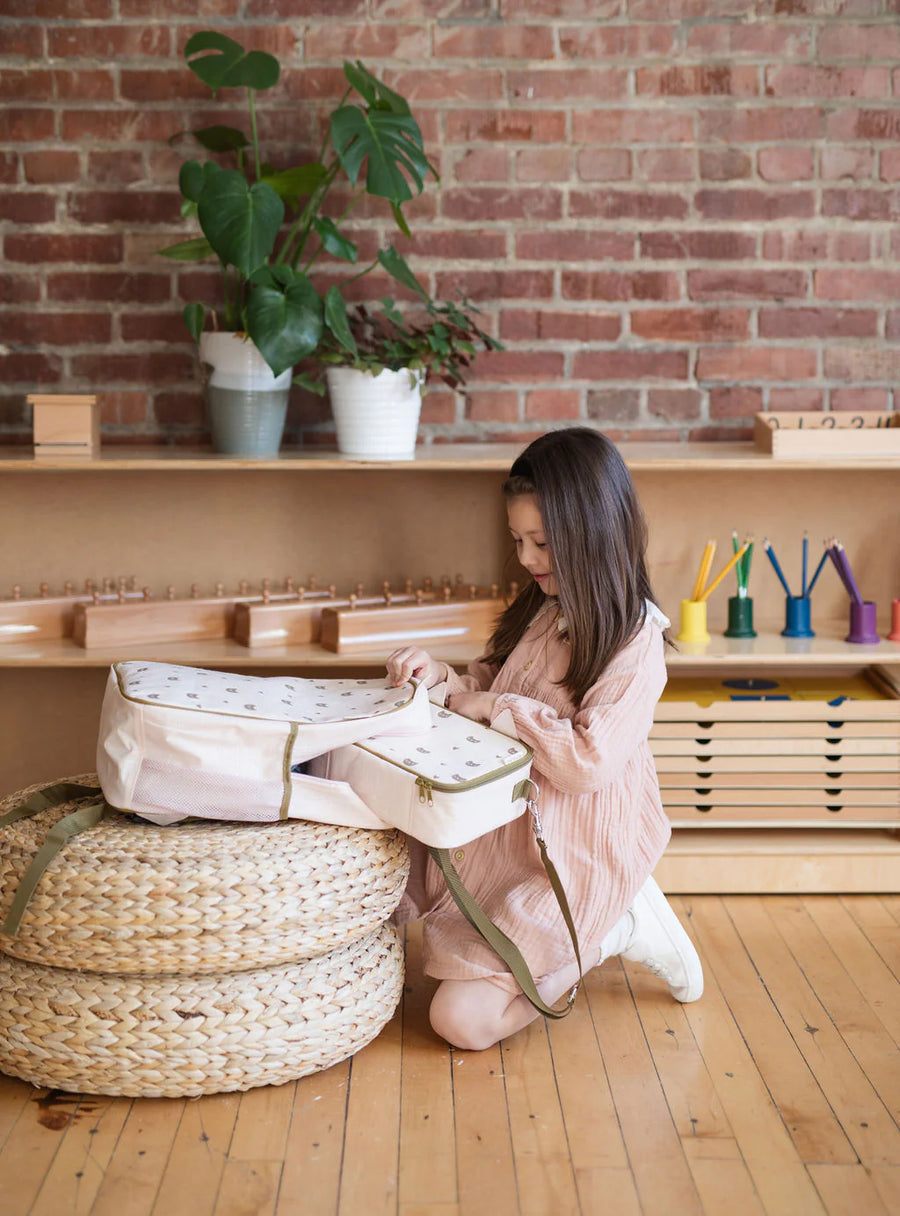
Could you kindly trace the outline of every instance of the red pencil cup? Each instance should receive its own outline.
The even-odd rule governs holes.
[[[891,631],[888,636],[888,640],[900,642],[900,599],[893,599],[892,606]]]
[[[877,631],[877,614],[876,603],[869,601],[859,603],[850,601],[850,625],[849,632],[845,640],[850,643],[863,644],[876,644],[881,641]]]

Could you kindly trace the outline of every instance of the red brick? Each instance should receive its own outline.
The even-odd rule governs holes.
[[[558,220],[562,213],[562,197],[558,190],[547,188],[531,188],[511,190],[485,187],[468,189],[456,188],[444,189],[442,199],[443,216],[452,219],[483,221],[487,215],[496,221],[521,219],[526,220]]]
[[[58,383],[61,379],[62,367],[62,360],[58,355],[34,352],[16,351],[4,355],[0,347],[0,380],[8,386],[15,383],[36,384]]]
[[[347,24],[329,23],[309,28],[304,36],[304,56],[306,60],[343,57],[373,59],[389,58],[410,61],[425,61],[429,58],[428,29],[424,24],[404,24],[390,25],[367,22]]]
[[[120,263],[123,255],[123,240],[120,234],[87,235],[83,234],[29,234],[7,234],[4,241],[4,250],[7,261],[36,265],[46,262],[101,263]]]
[[[677,422],[698,419],[701,414],[703,394],[695,389],[660,389],[654,388],[647,391],[647,408],[649,415],[671,422]]]
[[[818,411],[824,409],[824,392],[820,389],[803,387],[797,388],[784,388],[774,387],[769,390],[769,410],[774,411]]]
[[[562,17],[573,20],[590,19],[601,22],[621,15],[622,0],[500,0],[500,14],[504,19],[517,18],[521,15],[547,18]]]
[[[760,310],[758,324],[760,336],[766,338],[829,338],[876,337],[878,330],[878,314],[873,310],[860,309],[855,310],[812,308],[779,308],[768,310]]]
[[[825,374],[828,378],[861,382],[884,382],[894,386],[900,378],[900,346],[886,346],[880,343],[870,343],[852,347],[826,347],[824,352]]]
[[[538,389],[526,393],[524,415],[525,419],[570,420],[577,419],[580,415],[580,393],[573,389]]]
[[[50,222],[55,219],[56,213],[55,194],[32,191],[5,191],[0,194],[0,219],[23,224]]]
[[[494,26],[487,25],[461,26],[446,28],[436,25],[433,32],[433,55],[435,59],[462,57],[483,60],[496,58],[513,61],[532,60],[547,60],[553,58],[553,31],[548,25],[503,24]]]
[[[2,52],[4,59],[20,56],[37,60],[44,56],[43,32],[41,26],[34,24],[11,25],[7,23],[3,29]]]
[[[603,271],[562,271],[562,298],[572,300],[624,301],[640,299],[677,300],[681,294],[679,277],[676,273],[652,271],[643,272]]]
[[[755,258],[757,239],[752,233],[721,231],[707,229],[703,230],[641,233],[640,238],[640,253],[642,257],[658,260],[669,259],[710,259],[718,261]]]
[[[445,137],[448,144],[462,143],[466,144],[477,141],[527,141],[535,143],[561,143],[565,139],[566,115],[561,111],[537,111],[513,109],[508,110],[448,111],[445,116]]]
[[[767,260],[812,261],[868,261],[870,257],[870,239],[865,232],[811,231],[801,229],[789,232],[767,232],[763,234],[763,257]]]
[[[693,180],[697,173],[696,153],[694,149],[680,148],[640,149],[636,155],[636,168],[635,177],[639,180],[655,182],[670,181],[684,181]]]
[[[111,335],[111,321],[108,315],[100,313],[83,313],[53,312],[43,309],[38,312],[6,313],[3,319],[3,335],[6,342],[39,345],[67,346],[85,343],[98,343],[109,342]]]
[[[469,19],[486,19],[492,15],[490,0],[372,0],[372,16],[377,19],[390,21],[416,19],[431,17],[438,19],[452,18],[458,21]]]
[[[136,138],[144,138],[136,134],[141,122],[136,122],[133,114],[125,110],[108,111],[98,110],[77,110],[63,111],[61,115],[63,139],[74,146],[101,141],[118,144],[126,143]],[[180,128],[177,123],[169,127],[166,137],[160,131],[160,138],[166,138]]]
[[[885,334],[888,339],[895,339],[900,338],[900,309],[887,312],[886,321]]]
[[[743,21],[727,24],[699,23],[686,30],[686,51],[688,55],[697,53],[704,57],[711,55],[750,56],[780,59],[807,56],[811,50],[812,30],[809,26],[763,21],[756,23]]]
[[[553,271],[519,270],[484,270],[466,269],[439,272],[435,273],[435,291],[439,297],[449,299],[461,292],[469,299],[477,301],[489,300],[528,299],[543,300],[551,297],[553,289]]]
[[[561,352],[491,351],[482,353],[478,356],[477,367],[478,380],[482,382],[498,381],[503,382],[542,380],[557,381],[563,379],[564,357]]]
[[[454,175],[457,181],[479,181],[508,182],[511,176],[511,154],[510,150],[495,146],[471,148],[461,155],[455,166]]]
[[[114,426],[138,426],[148,421],[148,395],[146,391],[108,391],[98,393],[102,423]]]
[[[879,161],[880,169],[879,175],[882,180],[892,182],[900,181],[900,148],[894,149],[881,149]]]
[[[631,313],[631,332],[636,336],[654,341],[687,343],[709,341],[735,341],[749,338],[749,311],[742,309],[725,310],[712,308],[696,309],[668,309],[636,310]]]
[[[706,180],[726,181],[744,179],[751,176],[753,167],[751,157],[739,148],[700,149],[700,178]]]
[[[640,395],[635,389],[623,389],[619,390],[594,390],[587,393],[586,412],[589,419],[598,420],[604,423],[609,421],[620,422],[636,421],[640,416]]]
[[[761,347],[706,347],[699,350],[696,375],[698,380],[740,381],[745,380],[797,380],[814,378],[816,374],[816,352],[807,348]]]
[[[136,303],[153,303],[170,299],[169,275],[145,273],[134,274],[121,271],[109,272],[77,272],[50,273],[47,277],[47,299],[60,302],[105,301],[124,301]]]
[[[457,415],[456,404],[456,394],[448,390],[438,390],[431,387],[424,396],[420,416],[420,424],[427,424],[451,425],[455,423]]]
[[[187,345],[193,341],[181,317],[180,308],[171,308],[165,312],[151,312],[139,311],[123,313],[120,319],[120,332],[123,341],[151,342],[165,342],[172,345]]]
[[[758,93],[757,68],[749,66],[731,66],[727,64],[705,64],[693,66],[682,65],[668,66],[658,66],[639,68],[636,74],[638,95],[661,96],[716,95],[743,97],[754,96]]]
[[[150,68],[144,67],[138,70],[121,70],[120,75],[120,87],[122,99],[129,101],[165,101],[175,97],[186,100],[197,100],[208,101],[210,94],[208,87],[190,72],[186,72],[182,69],[169,69],[161,66]]]
[[[175,194],[161,191],[130,193],[114,192],[74,193],[70,196],[69,213],[72,218],[84,224],[119,222],[156,223],[170,221],[178,212],[178,200]]]
[[[574,358],[573,379],[618,380],[669,379],[681,380],[686,378],[688,373],[688,357],[686,352],[666,350],[642,350],[629,350],[594,351],[577,353]]]
[[[4,17],[26,17],[30,19],[67,20],[75,20],[85,18],[93,20],[106,18],[112,15],[112,0],[4,0]]]
[[[807,296],[807,276],[804,270],[745,270],[741,269],[713,270],[699,269],[688,272],[688,295],[694,300],[740,298],[780,299],[801,298]]]
[[[795,141],[821,138],[824,134],[825,118],[822,108],[811,106],[799,108],[757,107],[736,106],[727,108],[701,110],[698,117],[698,134],[702,142],[721,140],[731,144],[766,142],[785,140]]]
[[[900,28],[895,24],[864,25],[846,22],[840,22],[832,26],[824,25],[818,30],[817,57],[819,61],[833,59],[895,60],[900,58]]]
[[[890,408],[887,389],[877,388],[868,388],[866,389],[833,389],[830,394],[830,406],[832,410],[841,412],[846,411],[885,411]]]
[[[804,97],[824,100],[841,97],[883,98],[890,93],[889,69],[885,67],[847,67],[843,68],[802,65],[767,66],[765,73],[765,94],[774,97]]]
[[[78,180],[80,173],[79,155],[74,151],[59,149],[48,149],[24,153],[22,159],[25,178],[29,183],[40,184],[67,182]]]
[[[500,320],[500,337],[505,341],[548,341],[577,342],[614,341],[619,338],[621,331],[621,320],[618,314],[610,313],[539,310],[503,310]]]
[[[516,237],[516,256],[521,259],[550,260],[557,262],[577,262],[610,260],[627,261],[632,257],[634,249],[634,237],[631,233],[608,232],[600,230],[545,230],[519,233]]]
[[[506,237],[504,233],[492,230],[478,231],[464,229],[455,231],[414,231],[408,253],[415,256],[437,260],[503,260],[506,250]]]
[[[28,70],[4,70],[0,78],[0,99],[5,102],[16,101],[49,101],[53,99],[53,75],[50,71]]]
[[[460,70],[445,69],[439,72],[429,69],[390,74],[390,85],[412,105],[436,101],[448,104],[500,101],[504,96],[503,78],[500,68]]]
[[[37,301],[40,296],[40,285],[38,279],[29,272],[16,274],[0,273],[0,299],[5,304],[17,304]]]
[[[115,94],[113,75],[107,71],[55,71],[54,76],[56,96],[58,100],[84,102],[111,101]]]
[[[572,172],[572,151],[567,148],[540,147],[531,149],[520,149],[515,152],[516,179],[520,181],[545,182],[568,181]]]
[[[17,153],[11,151],[7,152],[0,151],[0,183],[7,185],[17,182],[18,178],[18,173],[19,157]]]
[[[827,133],[830,139],[897,141],[900,137],[900,109],[896,110],[838,110],[829,116]]]
[[[659,55],[668,55],[676,49],[676,27],[668,25],[606,25],[597,21],[582,25],[559,27],[560,54],[564,58],[597,60],[621,58],[642,60]]]
[[[628,179],[631,174],[631,153],[626,148],[586,148],[578,151],[576,160],[578,176],[584,181],[611,181]]]
[[[694,127],[692,114],[668,108],[662,110],[645,109],[641,110],[607,110],[575,111],[572,116],[573,138],[576,143],[589,144],[593,143],[622,145],[648,143],[688,143],[694,139]]]
[[[205,431],[207,426],[205,405],[201,392],[170,392],[156,393],[149,414],[151,420],[155,420],[161,427],[191,427]]]
[[[746,5],[737,0],[629,0],[629,15],[638,20],[658,20],[669,19],[681,20],[695,18],[734,16],[746,17]]]
[[[763,395],[761,389],[743,386],[731,386],[727,387],[712,387],[709,392],[709,418],[734,418],[738,417],[751,418],[763,409]],[[700,439],[692,434],[691,439]]]
[[[866,221],[892,221],[900,218],[900,190],[889,190],[857,188],[853,189],[825,189],[822,194],[822,215],[838,217],[844,219]]]
[[[809,218],[815,213],[815,194],[811,191],[774,192],[746,189],[718,190],[706,189],[698,191],[695,197],[695,205],[699,213],[707,218],[746,221],[765,221],[787,218]]]
[[[574,219],[582,218],[655,220],[682,219],[687,218],[688,202],[681,193],[659,193],[612,190],[571,190],[569,197],[569,212]]]
[[[108,26],[96,26],[90,25],[49,27],[47,31],[50,58],[77,57],[97,60],[132,57],[141,55],[167,57],[172,51],[169,28],[163,24],[140,25],[121,24]]]
[[[586,96],[593,101],[606,100],[620,100],[627,93],[627,74],[624,70],[608,68],[573,69],[564,68],[560,69],[531,69],[524,71],[511,71],[506,74],[511,98],[529,103],[582,101]]]
[[[195,361],[193,352],[171,351],[161,358],[159,352],[121,354],[106,351],[98,353],[73,355],[70,360],[72,375],[84,378],[94,384],[109,384],[116,381],[134,384],[170,384],[191,379],[194,375]]]
[[[121,185],[141,180],[145,177],[142,154],[138,152],[119,151],[117,152],[91,152],[88,156],[88,168],[84,179],[95,186],[108,184]],[[159,181],[166,180],[153,172],[154,166],[151,165],[150,179]],[[177,168],[168,178],[173,182],[177,180]]]
[[[867,147],[844,147],[837,145],[823,147],[820,154],[820,174],[823,179],[830,180],[845,178],[868,178],[873,175],[875,158],[874,150]]]
[[[882,300],[893,304],[900,294],[900,270],[882,270],[870,267],[863,270],[818,268],[814,273],[814,293],[817,298],[822,299],[872,302]]]
[[[0,140],[11,142],[38,142],[51,140],[55,133],[55,112],[49,109],[21,108],[0,108]]]
[[[471,421],[517,421],[519,417],[518,393],[514,391],[475,391],[466,394],[465,405],[465,417]]]
[[[794,147],[764,148],[758,152],[758,167],[760,176],[763,180],[776,182],[785,181],[807,180],[815,176],[815,156],[813,148]]]

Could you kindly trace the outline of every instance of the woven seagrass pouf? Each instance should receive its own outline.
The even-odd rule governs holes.
[[[159,975],[233,972],[312,959],[370,935],[396,908],[405,887],[409,865],[406,837],[400,832],[363,830],[295,820],[267,824],[197,821],[162,827],[130,815],[116,813],[69,840],[47,867],[22,918],[18,936],[0,934],[0,952],[46,966],[102,973]],[[0,925],[7,914],[19,882],[52,825],[91,799],[81,798],[0,829]],[[40,782],[0,801],[0,815],[48,784]],[[89,784],[95,776],[66,779]]]
[[[0,956],[0,1071],[36,1085],[71,1091],[104,1095],[186,1097],[287,1082],[338,1063],[372,1040],[392,1016],[402,990],[404,963],[402,944],[392,926],[386,925],[363,938],[304,963],[204,976],[122,976],[72,972]]]

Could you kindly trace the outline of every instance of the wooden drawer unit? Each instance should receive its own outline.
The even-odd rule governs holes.
[[[674,827],[864,827],[896,829],[900,826],[900,691],[878,667],[859,675],[790,679],[778,676],[671,680],[659,705],[651,736],[664,804]]]

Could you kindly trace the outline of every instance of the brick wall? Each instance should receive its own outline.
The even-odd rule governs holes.
[[[414,241],[397,245],[438,294],[463,289],[479,303],[507,350],[481,358],[465,396],[434,388],[425,405],[422,436],[433,440],[520,439],[558,423],[589,419],[621,438],[714,439],[744,436],[756,410],[892,408],[900,377],[900,0],[214,0],[5,0],[0,21],[0,226],[4,258],[0,276],[0,440],[30,440],[25,394],[33,390],[102,392],[105,438],[131,442],[194,442],[205,437],[194,350],[179,321],[186,284],[213,295],[215,273],[175,267],[154,252],[186,231],[178,222],[177,164],[166,138],[181,128],[229,118],[227,105],[212,106],[180,58],[191,32],[212,26],[280,56],[285,71],[262,113],[261,128],[271,160],[284,166],[313,145],[318,121],[340,94],[342,58],[361,58],[409,98],[443,178],[410,209]],[[327,407],[295,390],[287,438],[308,443],[331,441]],[[383,214],[372,209],[356,229],[371,249],[393,233]]]

